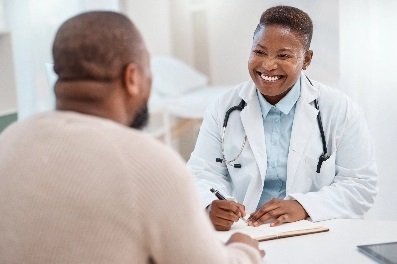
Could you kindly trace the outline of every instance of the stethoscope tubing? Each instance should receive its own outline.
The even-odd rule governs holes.
[[[247,139],[247,135],[245,135],[243,143],[240,149],[238,154],[232,160],[227,160],[225,156],[224,149],[225,139],[224,141],[225,133],[230,114],[234,111],[237,110],[241,112],[247,104],[243,99],[239,104],[230,108],[226,111],[223,126],[221,138],[221,146],[223,158],[216,158],[216,162],[220,162],[220,163],[224,162],[230,166],[237,168],[241,168],[241,164],[234,163],[241,155],[246,144]],[[322,123],[318,101],[317,98],[314,102],[315,108],[318,110],[317,119],[318,124],[322,142],[323,151],[322,155],[320,155],[318,164],[316,172],[320,174],[321,167],[323,162],[327,160],[329,157],[327,153],[327,149],[325,135]],[[310,79],[306,76],[305,76],[311,85],[314,87]]]

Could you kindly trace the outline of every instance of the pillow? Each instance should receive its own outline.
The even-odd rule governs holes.
[[[168,56],[159,56],[157,57],[153,57],[151,61],[151,66],[153,77],[153,82],[152,86],[153,90],[161,95],[168,96],[173,96],[185,93],[204,86],[208,83],[208,79],[206,75],[203,74],[179,60]]]

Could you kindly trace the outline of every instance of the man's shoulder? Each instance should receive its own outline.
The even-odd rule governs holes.
[[[140,130],[131,128],[109,119],[99,117],[75,112],[63,111],[51,111],[53,112],[40,113],[18,122],[9,128],[11,133],[29,130],[36,133],[38,137],[43,137],[48,136],[67,139],[73,141],[78,141],[82,143],[82,146],[90,143],[97,144],[99,149],[100,146],[109,147],[109,151],[116,148],[120,151],[136,148],[142,148],[142,152],[152,149],[161,150],[166,148],[157,140],[147,133]]]

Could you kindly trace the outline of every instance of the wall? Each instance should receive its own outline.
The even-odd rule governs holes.
[[[12,50],[12,38],[11,34],[7,31],[0,31],[0,93],[0,116],[7,115],[12,113],[16,113],[17,109],[17,101],[16,86],[15,77],[14,64]]]
[[[182,60],[190,65],[194,65],[194,58],[195,54],[192,52],[194,48],[193,37],[191,13],[191,2],[184,0],[170,0],[170,17],[171,39],[172,54],[176,57]]]
[[[6,29],[6,27],[5,22],[6,24],[5,16],[4,5],[3,0],[0,0],[0,32],[7,30]]]
[[[170,25],[169,0],[149,0],[141,1],[121,0],[120,3],[122,12],[129,16],[142,33],[151,55],[171,55],[171,36]]]
[[[397,59],[397,54],[394,50],[397,45],[397,37],[394,26],[397,22],[397,18],[394,13],[397,8],[397,2],[393,0],[353,0],[349,1],[340,1],[340,24],[345,25],[340,28],[341,49],[340,54],[341,70],[340,87],[344,87],[349,95],[362,107],[366,115],[369,128],[374,141],[379,175],[379,193],[374,206],[366,217],[387,220],[397,220],[397,212],[396,208],[397,194],[395,190],[397,185],[395,151],[397,147],[397,143],[394,139],[397,129],[397,106],[395,102],[397,97],[397,80],[395,76],[395,63]]]

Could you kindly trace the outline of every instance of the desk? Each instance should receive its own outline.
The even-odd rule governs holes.
[[[325,226],[329,228],[329,232],[280,239],[261,242],[259,247],[267,252],[263,262],[265,264],[310,264],[314,263],[325,264],[372,264],[377,263],[359,251],[356,246],[366,244],[381,243],[397,241],[397,221],[382,221],[351,219],[338,219],[320,222]],[[225,242],[229,236],[226,232],[217,232],[217,236]]]

